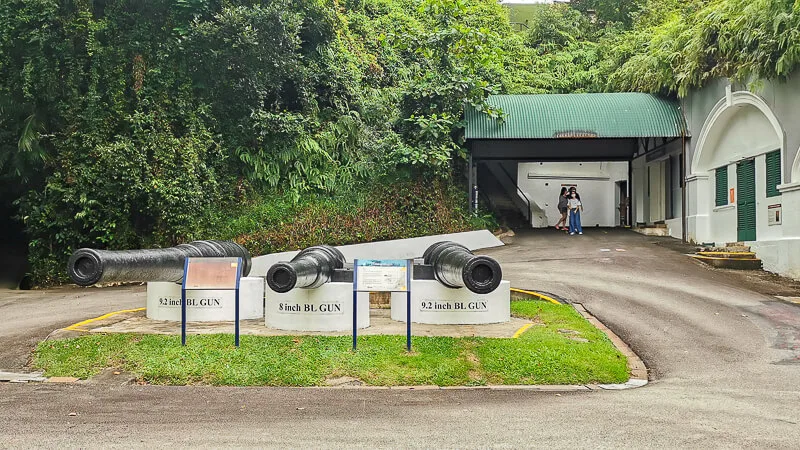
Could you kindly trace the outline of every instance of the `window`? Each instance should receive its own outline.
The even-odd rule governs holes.
[[[728,170],[727,166],[716,169],[716,206],[723,206],[728,204]]]
[[[766,197],[773,197],[781,195],[777,188],[777,187],[781,182],[781,160],[780,149],[766,154]]]

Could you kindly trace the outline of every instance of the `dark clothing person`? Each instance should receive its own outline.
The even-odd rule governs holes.
[[[556,230],[561,230],[563,225],[563,229],[566,229],[567,225],[567,216],[568,208],[567,204],[568,200],[567,195],[567,191],[566,187],[562,187],[559,195],[558,210],[561,215],[561,217],[555,226]]]
[[[566,196],[562,195],[559,197],[558,208],[559,212],[563,214],[567,212],[567,206],[568,200]]]

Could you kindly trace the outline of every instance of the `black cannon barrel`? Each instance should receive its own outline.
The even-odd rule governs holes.
[[[281,293],[287,292],[296,287],[305,288],[316,288],[331,280],[336,269],[342,269],[345,263],[345,258],[339,250],[329,246],[322,245],[305,248],[289,262],[279,262],[270,267],[266,276],[267,283],[273,291]]]
[[[114,251],[83,248],[74,252],[68,263],[68,273],[73,282],[82,286],[88,286],[100,282],[121,281],[125,282],[142,281],[163,281],[180,282],[183,277],[185,257],[241,257],[243,261],[242,275],[246,276],[250,272],[251,260],[249,252],[239,244],[229,241],[201,240],[168,248]]]
[[[464,246],[455,242],[443,241],[431,245],[423,255],[424,263],[433,266],[434,278],[446,286],[453,288],[465,287],[471,291],[480,294],[486,294],[495,290],[502,280],[502,269],[497,261],[487,256],[477,256]]]

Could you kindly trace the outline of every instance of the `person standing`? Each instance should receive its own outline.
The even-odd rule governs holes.
[[[561,217],[555,226],[556,230],[567,230],[568,206],[567,208],[568,201],[567,194],[568,192],[566,187],[562,187],[559,196],[558,206],[558,210],[561,215]]]
[[[583,234],[580,215],[583,208],[582,204],[577,193],[574,189],[571,189],[569,195],[568,201],[569,217],[569,235],[575,235],[576,231],[579,235]]]

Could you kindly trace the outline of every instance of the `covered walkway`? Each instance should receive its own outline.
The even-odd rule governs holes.
[[[498,95],[488,98],[489,104],[502,110],[503,117],[495,119],[474,108],[466,108],[466,136],[470,159],[469,184],[472,193],[471,208],[477,208],[480,198],[501,215],[516,211],[530,227],[552,226],[559,218],[555,200],[562,186],[577,186],[593,207],[586,212],[589,225],[614,226],[679,219],[683,210],[682,186],[685,142],[687,135],[684,118],[678,102],[647,94],[635,93],[603,93],[597,94]],[[641,165],[641,173],[633,173]]]

